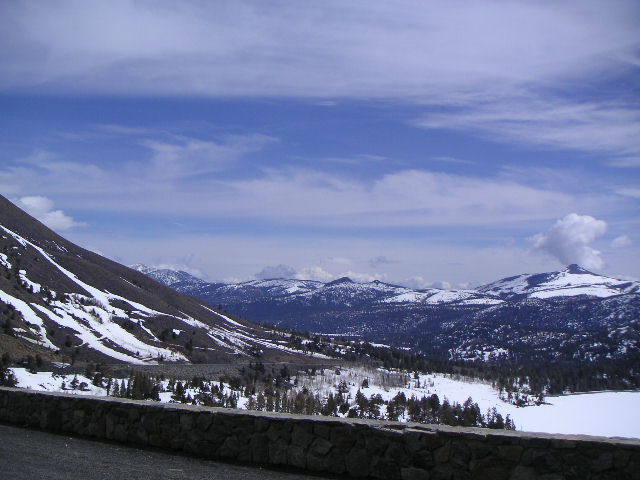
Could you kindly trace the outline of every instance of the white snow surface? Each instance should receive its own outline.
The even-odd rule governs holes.
[[[564,434],[579,434],[614,437],[640,438],[640,391],[628,392],[597,392],[548,397],[545,404],[537,406],[517,407],[501,400],[497,391],[488,384],[476,381],[469,381],[443,374],[420,375],[418,380],[409,375],[381,370],[369,370],[353,368],[340,368],[337,375],[334,369],[326,369],[311,376],[298,374],[299,389],[305,387],[325,398],[341,380],[346,380],[352,400],[358,390],[368,397],[377,393],[385,400],[391,399],[399,392],[403,392],[408,399],[414,394],[418,399],[425,395],[437,394],[442,402],[446,398],[451,403],[464,403],[470,396],[483,413],[494,407],[504,416],[509,415],[514,421],[518,430],[525,431]],[[83,395],[106,396],[105,389],[92,385],[90,379],[77,374],[78,383],[85,382],[87,390],[69,390],[74,375],[56,375],[51,372],[30,373],[25,368],[11,368],[21,388],[49,391],[61,391]],[[160,397],[163,402],[170,402],[171,392],[161,392]],[[246,408],[247,398],[240,396],[237,408]],[[362,388],[362,382],[366,378],[369,382],[370,387]],[[231,393],[229,386],[224,384],[225,393]],[[63,381],[67,389],[62,389]],[[197,392],[191,391],[192,396]]]
[[[26,270],[20,270],[19,273],[20,279],[27,285],[32,288],[32,289],[34,293],[38,293],[40,292],[42,287],[41,284],[36,283],[29,280],[26,273]]]
[[[34,390],[45,391],[52,391],[69,393],[83,395],[106,396],[106,389],[93,385],[90,379],[82,375],[57,375],[50,372],[42,372],[32,373],[23,368],[10,368],[17,381],[17,387]],[[87,384],[85,389],[71,389],[71,384],[75,376],[77,380],[78,385],[83,382]],[[63,384],[67,387],[62,389]]]
[[[583,295],[604,298],[622,294],[640,291],[640,283],[622,280],[592,273],[575,266],[571,266],[562,271],[545,274],[524,274],[498,281],[479,288],[479,291],[495,295],[526,295],[532,298],[549,298],[563,296],[574,296]]]
[[[8,259],[7,255],[0,253],[0,265],[7,269],[11,269],[12,266]]]
[[[0,289],[0,301],[11,305],[22,314],[25,320],[37,328],[37,332],[33,332],[38,338],[37,343],[49,349],[57,350],[57,347],[47,338],[46,331],[43,321],[32,309],[27,303],[8,294]]]
[[[548,404],[537,406],[517,407],[500,399],[499,392],[486,383],[458,378],[443,374],[419,375],[419,383],[411,376],[406,376],[407,383],[403,386],[389,386],[395,382],[393,373],[380,370],[374,372],[361,369],[341,369],[339,376],[331,370],[325,370],[323,380],[319,372],[315,377],[299,376],[300,387],[305,386],[311,391],[319,391],[321,396],[327,396],[333,385],[337,385],[342,380],[346,380],[349,385],[349,393],[353,399],[358,389],[368,397],[374,394],[380,394],[384,400],[389,400],[402,391],[408,399],[414,394],[418,399],[425,395],[437,394],[442,402],[446,398],[451,402],[463,404],[470,396],[484,414],[494,406],[505,418],[508,414],[514,421],[518,430],[535,432],[640,438],[640,391],[628,392],[599,392],[550,397],[545,400]],[[361,388],[364,377],[369,380],[369,388]]]

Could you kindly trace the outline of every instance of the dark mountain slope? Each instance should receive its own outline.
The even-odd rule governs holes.
[[[0,327],[4,334],[58,355],[61,361],[76,358],[114,362],[141,363],[163,361],[179,361],[222,362],[259,355],[266,359],[305,358],[300,352],[288,345],[297,343],[288,335],[272,331],[246,321],[223,316],[201,301],[170,289],[140,272],[121,265],[69,242],[0,196]],[[5,345],[15,345],[15,341],[2,341],[0,346]]]

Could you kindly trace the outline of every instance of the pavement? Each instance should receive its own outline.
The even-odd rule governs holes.
[[[0,424],[0,478],[15,480],[86,480],[174,480],[187,479],[191,480],[218,479],[260,480],[318,480],[326,477],[222,463],[117,444],[61,435],[4,425]]]

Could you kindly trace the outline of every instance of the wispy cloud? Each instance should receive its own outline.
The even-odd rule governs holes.
[[[503,143],[522,144],[543,148],[570,149],[605,153],[613,157],[609,162],[611,165],[625,167],[637,166],[635,161],[629,157],[640,153],[640,109],[636,103],[578,102],[551,95],[544,98],[527,96],[520,96],[515,98],[499,97],[490,101],[452,109],[438,113],[430,113],[417,122],[418,126],[429,129],[451,129],[463,131]]]
[[[622,248],[630,246],[633,242],[630,236],[625,234],[617,237],[612,240],[610,244],[612,248]]]
[[[152,153],[150,168],[153,177],[174,180],[185,177],[193,177],[218,171],[228,163],[237,160],[247,154],[258,151],[277,141],[274,137],[259,134],[239,135],[225,137],[222,141],[204,140],[182,136],[167,140],[141,140],[141,145],[148,148]]]

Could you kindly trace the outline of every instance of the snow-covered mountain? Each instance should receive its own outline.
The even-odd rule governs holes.
[[[326,283],[314,281],[285,279],[257,280],[233,284],[204,284],[180,290],[226,310],[259,322],[318,333],[361,336],[373,341],[413,348],[426,353],[459,358],[567,358],[572,359],[621,358],[640,353],[640,283],[593,274],[573,264],[561,271],[538,274],[525,274],[499,280],[474,290],[413,289],[381,282],[357,283],[345,277]],[[148,275],[161,281],[161,275],[149,270]]]
[[[141,264],[136,264],[129,267],[146,275],[151,276],[158,281],[174,289],[179,286],[185,288],[196,288],[207,284],[207,282],[184,271],[165,268],[157,268],[151,267]]]
[[[573,264],[560,271],[535,274],[525,274],[504,278],[472,290],[416,289],[385,283],[378,280],[366,283],[356,283],[346,276],[326,283],[312,280],[284,279],[254,280],[234,284],[208,283],[185,272],[150,267],[138,264],[131,267],[177,290],[197,296],[215,295],[224,304],[238,300],[250,301],[259,298],[271,298],[287,302],[298,300],[328,304],[349,305],[364,303],[451,305],[498,305],[512,299],[549,299],[557,297],[589,297],[606,298],[625,294],[640,293],[640,282],[618,279],[593,273]]]
[[[123,266],[72,244],[0,196],[0,352],[39,355],[49,360],[67,362],[77,359],[98,362],[155,363],[161,361],[229,362],[242,357],[252,358],[259,353],[263,358],[274,360],[303,358],[302,352],[295,347],[301,340],[219,312],[202,301],[176,292],[140,272]],[[158,278],[171,285],[177,282],[195,288],[208,283],[185,274],[185,272],[158,272]]]
[[[640,283],[612,278],[592,273],[575,264],[571,264],[563,271],[537,274],[524,274],[499,280],[479,288],[479,292],[505,298],[527,297],[532,298],[573,297],[582,295],[603,298],[624,294],[640,292]]]

